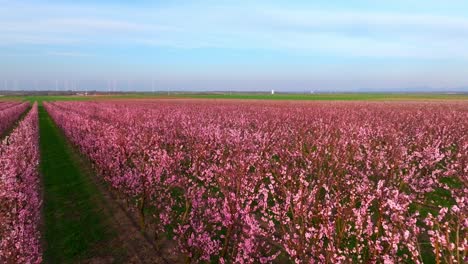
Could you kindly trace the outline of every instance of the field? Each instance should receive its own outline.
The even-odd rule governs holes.
[[[3,108],[0,103],[0,122],[6,134],[21,134],[27,144],[5,138],[0,149],[2,171],[8,171],[0,180],[0,220],[8,219],[8,225],[1,225],[0,262],[63,263],[406,263],[464,263],[468,253],[468,206],[468,102],[465,95],[336,94],[330,95],[260,95],[256,94],[151,96],[136,94],[123,96],[76,97],[34,96],[16,99],[40,103],[31,107],[14,100]],[[18,241],[29,241],[22,247],[15,246]],[[14,230],[26,230],[21,238]]]
[[[311,101],[403,101],[411,101],[415,100],[419,101],[436,100],[468,100],[468,94],[452,94],[410,93],[406,94],[390,93],[342,93],[320,94],[276,94],[274,95],[262,93],[232,93],[234,94],[220,93],[192,94],[176,93],[168,95],[167,94],[135,93],[127,94],[111,94],[95,96],[85,96],[57,95],[43,96],[39,95],[35,96],[11,96],[5,97],[1,100],[27,100],[31,102],[38,101],[69,101],[117,99],[172,99],[176,98],[183,99],[238,99],[261,100],[288,100]]]

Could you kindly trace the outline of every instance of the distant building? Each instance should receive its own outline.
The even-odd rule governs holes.
[[[273,90],[271,90],[271,94],[274,95],[275,93],[275,91]]]

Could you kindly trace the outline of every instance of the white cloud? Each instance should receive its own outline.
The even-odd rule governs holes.
[[[63,57],[88,57],[93,56],[93,55],[85,53],[80,52],[68,51],[50,51],[45,53],[47,55]]]
[[[112,6],[104,8],[90,4],[86,5],[68,4],[43,4],[6,2],[0,14],[0,45],[80,45],[141,45],[189,49],[206,48],[247,49],[255,50],[264,49],[295,53],[333,55],[338,56],[416,58],[461,58],[468,59],[468,17],[458,17],[427,14],[412,14],[404,13],[315,10],[304,8],[300,9],[291,7],[280,8],[265,4],[236,5],[222,4],[198,4],[152,8]]]

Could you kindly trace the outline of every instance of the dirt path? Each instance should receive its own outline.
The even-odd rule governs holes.
[[[43,207],[44,215],[44,257],[46,263],[173,263],[163,259],[154,246],[140,231],[132,219],[108,191],[95,178],[92,170],[88,163],[73,149],[41,105],[39,109],[41,164],[40,168],[43,181],[44,203]]]

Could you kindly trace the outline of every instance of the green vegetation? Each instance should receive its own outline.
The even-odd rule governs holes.
[[[354,93],[348,94],[277,94],[273,95],[269,94],[235,94],[231,95],[215,94],[204,94],[184,95],[180,95],[181,97],[198,98],[225,99],[248,99],[271,100],[310,100],[314,101],[331,100],[418,100],[461,99],[468,99],[468,95],[464,95],[456,94],[458,95],[438,94],[386,94]]]
[[[184,93],[167,95],[163,94],[137,93],[129,93],[127,94],[119,94],[92,96],[77,96],[49,95],[27,96],[3,97],[4,100],[9,99],[36,101],[49,101],[90,100],[113,99],[152,99],[187,98],[210,99],[242,99],[265,100],[295,100],[318,101],[336,100],[345,101],[383,101],[387,100],[391,101],[400,100],[468,100],[468,94],[434,94],[430,93],[424,94],[420,93],[409,94],[387,93],[348,93],[326,94],[277,94],[273,95],[269,94],[253,93],[236,93],[232,94],[214,93]]]
[[[66,140],[42,106],[39,107],[40,128],[40,147],[41,155],[40,170],[43,178],[44,198],[44,225],[45,231],[44,236],[46,244],[44,257],[47,263],[65,263],[76,262],[81,259],[89,257],[95,254],[96,249],[102,250],[111,238],[111,233],[105,224],[103,214],[97,208],[97,203],[100,198],[96,188],[84,174],[72,155],[72,150]]]

